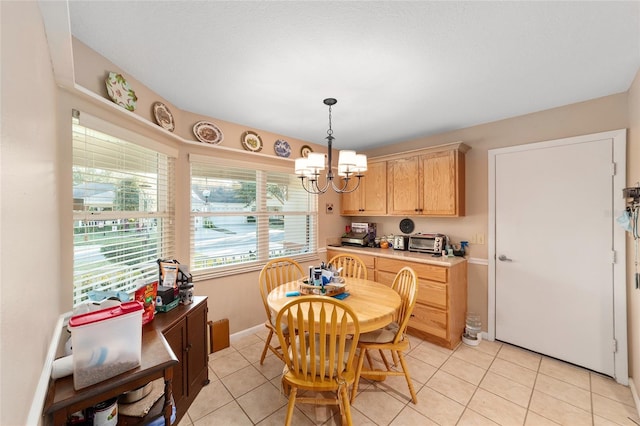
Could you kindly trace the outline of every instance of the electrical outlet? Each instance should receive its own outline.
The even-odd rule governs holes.
[[[477,244],[483,245],[484,243],[485,245],[485,234],[483,233],[478,233],[476,238],[477,240]]]
[[[326,214],[332,214],[333,212],[333,203],[326,203]]]

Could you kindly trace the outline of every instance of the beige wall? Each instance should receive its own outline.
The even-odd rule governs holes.
[[[0,209],[0,425],[26,425],[28,412],[39,378],[56,321],[62,311],[60,301],[70,295],[60,292],[59,240],[60,241],[56,123],[56,89],[40,12],[36,2],[4,2],[0,3],[0,32],[2,57],[1,82],[1,115],[0,166],[1,172]]]
[[[627,233],[627,274],[628,336],[629,358],[629,374],[633,379],[637,389],[639,385],[640,375],[640,328],[640,290],[635,289],[634,278],[635,271],[634,264],[634,250],[632,237]],[[627,144],[628,148],[627,157],[627,186],[637,186],[640,181],[640,71],[639,71],[628,93],[629,130]]]
[[[627,93],[622,93],[584,102],[570,105],[441,134],[400,143],[367,152],[371,157],[401,151],[409,150],[458,141],[462,141],[471,147],[466,156],[466,215],[461,218],[434,218],[422,219],[414,218],[416,232],[441,232],[447,234],[455,243],[464,240],[471,241],[473,235],[480,233],[486,237],[488,233],[488,150],[540,141],[551,140],[623,128],[627,127],[628,120],[627,105]],[[480,263],[486,262],[488,250],[486,243],[482,245],[470,244],[469,254],[471,258],[468,270],[468,310],[480,313],[484,330],[487,331],[487,315],[488,267]],[[380,218],[372,217],[364,219],[377,222],[379,232],[386,234],[399,233],[399,224],[401,217],[388,217]]]
[[[263,129],[255,129],[239,124],[182,111],[157,95],[143,84],[74,38],[73,45],[76,82],[104,99],[108,99],[104,80],[109,71],[121,72],[135,91],[138,98],[135,115],[144,119],[147,124],[131,118],[131,114],[115,114],[103,105],[77,95],[63,94],[63,111],[69,111],[73,108],[95,115],[129,129],[153,138],[160,143],[169,145],[180,150],[176,166],[176,182],[179,188],[189,187],[189,166],[188,157],[190,153],[269,164],[277,162],[293,169],[293,158],[298,157],[302,145],[311,145],[316,152],[326,151],[326,146],[320,145],[273,133]],[[258,270],[250,272],[207,280],[195,280],[195,294],[209,296],[209,320],[215,320],[229,318],[231,334],[262,324],[265,316],[257,286]],[[340,217],[338,212],[339,198],[334,192],[319,197],[319,247],[323,249],[327,238],[339,236],[348,220]],[[190,229],[190,194],[186,191],[178,191],[177,198],[176,221],[177,233],[186,237],[178,239],[176,258],[182,263],[189,263],[189,236]],[[152,114],[152,104],[156,101],[162,101],[170,107],[176,123],[175,134],[195,144],[190,144],[179,141],[164,132],[159,132],[153,124],[150,129],[147,123],[155,123]],[[219,126],[224,134],[224,141],[219,145],[220,149],[196,142],[192,132],[193,125],[200,120],[209,120]],[[247,130],[254,130],[261,136],[264,146],[259,155],[244,150],[240,142],[242,133]],[[277,157],[273,150],[274,142],[282,137],[292,145],[292,157],[288,160]],[[70,131],[70,121],[64,116],[59,126],[66,128],[61,136]],[[71,151],[67,150],[61,158],[61,164],[71,164]],[[72,253],[72,240],[63,242],[63,253]],[[336,208],[333,214],[325,214],[325,203],[333,203]],[[72,279],[70,274],[64,292],[70,295]],[[69,274],[72,268],[72,259],[69,254],[65,259]],[[309,265],[325,259],[322,251]],[[68,212],[63,212],[69,221],[64,228],[72,226]]]
[[[91,113],[116,124],[155,138],[158,142],[179,148],[177,179],[180,185],[188,182],[187,155],[192,152],[220,155],[222,151],[182,143],[94,100],[55,88],[41,17],[35,2],[0,2],[2,52],[1,133],[1,202],[0,337],[0,425],[24,424],[42,366],[54,323],[60,313],[69,310],[71,303],[72,264],[70,171],[70,111],[72,107]],[[628,183],[633,184],[640,179],[640,122],[640,83],[637,78],[630,92],[439,135],[409,141],[370,152],[377,155],[461,140],[473,147],[467,155],[467,217],[456,219],[416,219],[416,230],[445,232],[455,240],[468,239],[475,233],[487,233],[487,149],[630,127]],[[232,333],[262,323],[263,315],[256,289],[257,271],[240,275],[196,283],[196,293],[210,296],[209,319],[230,318]],[[469,269],[469,308],[486,314],[487,266],[472,264]],[[101,94],[104,72],[114,69],[107,63],[82,64],[83,53],[77,52],[76,64],[79,81]],[[350,219],[324,213],[324,202],[340,203],[333,193],[320,198],[320,245],[327,237],[337,237]],[[640,323],[637,292],[630,290],[629,307],[631,376],[638,377],[640,366],[632,358],[639,353],[637,334]],[[247,155],[239,146],[239,135],[245,126],[213,120],[224,128],[226,142],[237,144],[237,152]],[[178,110],[174,107],[172,111],[179,120],[177,132],[186,138],[198,117]],[[139,115],[150,120],[150,109],[152,92],[135,82],[140,99]],[[184,207],[178,212],[177,225],[181,233],[188,232],[188,197],[184,195],[178,201]],[[368,218],[379,223],[381,233],[397,233],[400,218]],[[470,255],[476,259],[487,259],[487,245],[472,245]],[[188,243],[182,238],[176,255],[182,260],[188,258]],[[280,136],[256,128],[266,142]],[[295,153],[301,141],[292,141]]]

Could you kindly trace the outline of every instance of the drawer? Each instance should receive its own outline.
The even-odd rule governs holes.
[[[376,281],[383,284],[387,285],[391,287],[395,278],[396,274],[397,273],[393,273],[384,271],[377,271],[376,274]]]
[[[355,254],[360,258],[361,258],[368,270],[369,269],[374,269],[375,267],[375,257],[373,256],[367,255]]]
[[[358,257],[362,260],[365,265],[367,269],[374,270],[375,268],[375,256],[367,255],[354,252],[337,251],[333,250],[327,250],[327,261],[333,257],[340,254],[352,254]],[[371,278],[374,275],[370,275]]]
[[[448,285],[446,284],[420,279],[418,282],[418,289],[417,302],[447,310],[447,295]]]
[[[426,306],[419,303],[416,303],[413,313],[408,325],[416,329],[447,340],[447,315],[445,311],[439,309]]]
[[[376,269],[391,272],[397,273],[402,267],[407,266],[411,267],[416,273],[417,277],[439,282],[448,282],[448,268],[443,266],[425,264],[413,262],[408,262],[404,260],[397,260],[385,258],[378,258],[376,261]]]

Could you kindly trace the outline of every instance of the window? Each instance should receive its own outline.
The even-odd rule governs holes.
[[[118,129],[83,113],[81,118],[75,110],[72,128],[73,140],[74,287],[73,292],[73,306],[88,300],[91,291],[118,291],[131,295],[136,288],[158,277],[157,258],[174,257],[174,211],[173,182],[175,156],[157,150],[160,145],[141,136]],[[111,134],[123,133],[127,140]],[[94,128],[107,129],[108,134]],[[155,145],[156,149],[148,148]]]
[[[272,258],[311,255],[317,251],[316,237],[317,223],[317,196],[313,196],[304,191],[296,175],[283,169],[271,168],[254,163],[232,163],[202,156],[191,155],[191,272],[215,275],[231,271],[250,270]]]

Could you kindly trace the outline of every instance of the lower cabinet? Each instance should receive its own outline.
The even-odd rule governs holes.
[[[203,386],[209,383],[208,375],[207,320],[207,303],[206,298],[197,298],[193,305],[181,306],[175,309],[182,309],[186,310],[185,314],[178,317],[176,321],[170,324],[163,330],[163,334],[172,350],[180,363],[174,368],[172,384],[173,396],[176,406],[177,420],[186,414],[187,410]],[[164,315],[170,315],[172,311],[166,314],[157,314],[156,319],[160,319]]]
[[[418,295],[416,304],[409,323],[409,333],[439,345],[452,349],[459,344],[464,331],[467,300],[467,261],[457,263],[450,266],[443,266],[378,257],[376,263],[377,281],[391,285],[396,274],[403,266],[409,266],[415,271],[418,279]]]
[[[455,348],[461,341],[461,337],[464,331],[467,305],[467,261],[456,261],[447,266],[431,264],[426,262],[410,261],[404,256],[396,258],[392,255],[378,256],[360,253],[356,248],[351,251],[362,258],[366,258],[367,268],[373,262],[373,275],[370,269],[367,278],[391,286],[396,275],[403,267],[408,266],[415,270],[418,280],[418,295],[416,304],[409,323],[409,333],[436,344],[451,349]],[[327,250],[328,258],[346,250]]]

